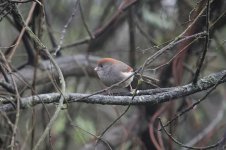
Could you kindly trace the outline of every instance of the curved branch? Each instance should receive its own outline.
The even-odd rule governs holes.
[[[155,89],[139,91],[138,92],[137,96],[134,97],[133,101],[131,101],[131,99],[132,95],[126,96],[112,96],[98,95],[94,95],[90,96],[90,94],[72,93],[65,94],[65,99],[68,103],[75,102],[91,103],[95,104],[112,105],[139,105],[146,104],[153,105],[169,101],[174,100],[177,98],[183,97],[189,95],[199,92],[204,91],[212,87],[217,84],[226,82],[226,78],[222,79],[222,77],[226,76],[226,70],[223,70],[223,71],[211,74],[199,80],[198,81],[195,85],[191,83],[183,86],[174,87],[165,89],[166,88],[163,88],[159,89],[157,93],[152,91],[154,90],[155,92]],[[60,94],[56,93],[52,93],[50,94],[42,94],[34,96],[29,97],[21,98],[21,108],[25,109],[31,107],[32,107],[38,104],[47,103],[54,103],[59,101]],[[14,110],[14,108],[12,104],[2,104],[0,107],[0,111],[9,111]],[[2,100],[0,99],[0,101],[4,101]]]

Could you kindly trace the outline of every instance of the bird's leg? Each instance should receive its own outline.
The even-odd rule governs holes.
[[[132,88],[131,84],[129,85],[130,87],[130,93],[133,94],[134,94],[135,90],[135,89]]]

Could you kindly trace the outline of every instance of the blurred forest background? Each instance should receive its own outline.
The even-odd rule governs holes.
[[[59,100],[54,102],[38,99],[39,106],[32,103],[20,106],[20,99],[24,100],[33,95],[47,94],[50,98],[52,93],[66,93],[60,88],[62,83],[59,79],[59,73],[51,63],[56,62],[61,70],[65,80],[67,93],[91,94],[105,88],[93,69],[96,65],[97,60],[104,57],[111,57],[125,62],[136,69],[143,65],[148,59],[150,63],[145,65],[144,74],[159,80],[156,86],[143,84],[137,88],[135,80],[132,86],[141,90],[152,89],[159,89],[185,85],[193,82],[197,77],[201,78],[220,71],[224,71],[226,62],[226,0],[220,0],[53,0],[49,1],[39,0],[0,0],[0,145],[0,149],[11,149],[70,150],[110,149],[125,150],[161,150],[213,148],[223,149],[226,142],[225,112],[226,106],[225,83],[219,85],[220,81],[215,84],[214,88],[209,87],[198,93],[183,95],[174,101],[166,100],[160,104],[148,104],[132,106],[125,112],[129,106],[92,104],[73,102],[64,105],[55,119],[54,114],[60,104]],[[169,136],[163,129],[158,131],[161,127],[158,116],[164,124],[171,120],[173,121],[164,128],[171,134]],[[43,134],[46,127],[51,127],[47,132],[47,137]],[[113,123],[124,111],[125,113],[117,122]],[[48,126],[51,119],[55,120],[52,125]],[[49,52],[55,61],[50,59]],[[223,76],[221,82],[226,82]],[[149,59],[156,56],[153,61]],[[39,139],[43,135],[43,139]]]

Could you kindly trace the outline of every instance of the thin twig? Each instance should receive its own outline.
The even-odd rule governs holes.
[[[13,48],[8,56],[7,60],[10,62],[17,48],[18,47],[23,35],[24,35],[25,29],[27,25],[28,25],[31,20],[35,7],[37,3],[35,2],[33,2],[29,12],[29,14],[25,23],[24,24],[24,25],[18,37],[14,47]]]
[[[44,140],[56,119],[57,118],[60,111],[63,106],[64,98],[65,91],[66,87],[64,78],[62,72],[57,64],[48,51],[46,49],[46,53],[48,57],[53,64],[57,71],[58,72],[61,85],[61,94],[58,107],[57,108],[54,114],[50,120],[43,133],[34,147],[34,149],[32,150],[37,150],[42,141]]]
[[[84,14],[82,8],[80,0],[78,0],[78,4],[80,12],[81,18],[86,30],[89,35],[90,39],[94,39],[95,38],[94,35],[93,36],[85,20]]]
[[[10,75],[12,82],[13,89],[15,89],[16,105],[17,103],[16,108],[16,118],[15,123],[13,129],[12,137],[11,138],[11,142],[9,148],[10,146],[11,150],[14,150],[15,149],[14,145],[15,147],[15,139],[17,131],[18,123],[19,123],[20,111],[20,97],[16,83],[12,75],[12,71],[9,64],[8,63],[3,53],[0,51],[1,58],[5,64]]]
[[[207,0],[206,13],[206,34],[207,32],[205,39],[205,43],[203,52],[199,60],[199,63],[196,71],[195,74],[193,81],[194,84],[196,84],[201,70],[204,60],[206,56],[206,55],[209,45],[210,32],[209,27],[210,11],[210,0]]]
[[[184,145],[190,146],[193,146],[194,145],[204,138],[207,137],[210,132],[214,130],[219,123],[223,118],[224,116],[225,106],[225,102],[223,102],[223,106],[219,111],[213,121],[204,129],[203,130],[203,131],[196,136],[197,137],[191,138],[193,139]],[[215,135],[215,132],[214,133]]]
[[[184,144],[180,142],[176,139],[167,131],[166,131],[165,127],[164,127],[162,122],[160,118],[158,118],[158,119],[160,123],[161,127],[165,133],[166,133],[168,137],[181,147],[185,148],[198,150],[205,149],[205,150],[214,148],[220,145],[223,140],[223,139],[220,140],[216,143],[212,145],[204,147],[193,147],[185,145]]]
[[[131,106],[131,103],[134,99],[138,90],[137,87],[139,87],[139,84],[142,82],[139,82],[141,79],[138,79],[138,82],[137,86],[134,92],[133,93],[131,100],[124,112],[120,115],[108,126],[107,127],[100,135],[99,137],[102,138],[105,133],[119,120],[126,114]],[[98,144],[99,140],[99,138],[96,142],[96,146]]]
[[[10,83],[10,81],[7,75],[5,68],[2,66],[4,66],[0,61],[0,71],[2,74],[4,78],[7,83]]]
[[[178,52],[169,60],[165,63],[158,66],[152,69],[145,69],[145,71],[146,71],[150,70],[155,71],[165,66],[170,64],[175,58],[183,52],[185,51],[183,50],[187,50],[185,49],[196,41],[198,40],[196,39],[195,39],[189,43],[183,48]]]
[[[117,117],[104,131],[100,134],[99,138],[102,138],[105,133],[119,120],[126,114],[129,109],[131,105],[131,103],[129,103],[129,104],[122,114]],[[134,99],[135,95],[133,96],[131,101]],[[96,144],[100,141],[98,140],[97,140]]]
[[[162,48],[150,57],[145,61],[144,66],[146,66],[152,62],[158,57],[164,53],[166,51],[173,48],[173,47],[182,42],[188,40],[192,38],[195,38],[200,37],[206,35],[206,34],[205,30],[204,32],[197,33],[192,35],[183,37],[182,35],[181,35],[173,41],[168,44],[164,47]]]
[[[205,9],[204,7],[196,17],[192,23],[176,38],[167,45],[158,51],[153,55],[147,59],[146,59],[141,68],[141,75],[142,75],[146,66],[147,66],[157,58],[160,56],[166,51],[170,49],[174,46],[176,42],[180,41],[179,39],[185,35],[185,32],[186,34],[188,30],[197,22],[199,18],[203,13]]]
[[[138,30],[141,34],[142,35],[146,38],[151,45],[155,46],[159,45],[150,37],[149,33],[146,33],[148,32],[144,30],[142,26],[141,28],[141,24],[140,26],[139,21],[137,17],[135,17],[135,24]]]
[[[63,43],[64,38],[65,36],[66,30],[67,30],[69,25],[71,24],[72,20],[74,17],[78,9],[77,8],[79,4],[79,0],[76,1],[73,11],[72,12],[72,13],[67,22],[64,26],[63,30],[62,30],[60,39],[59,44],[55,51],[54,55],[56,56],[59,51],[60,51],[61,47],[61,46]]]
[[[40,40],[32,31],[28,26],[25,25],[23,17],[22,16],[19,11],[17,7],[14,7],[13,13],[17,16],[16,18],[19,23],[24,26],[24,24],[26,27],[25,29],[28,34],[33,41],[34,41],[37,46],[37,48],[41,50],[41,52],[45,53],[50,60],[50,61],[56,69],[57,73],[58,73],[61,86],[61,90],[60,92],[61,94],[58,100],[59,100],[59,104],[57,108],[45,129],[43,133],[34,147],[34,149],[32,150],[37,150],[42,141],[43,141],[49,132],[49,131],[56,119],[59,114],[60,111],[63,106],[65,90],[66,87],[64,77],[61,70],[54,59],[51,55],[46,47]]]
[[[194,103],[189,107],[182,111],[178,114],[172,119],[165,124],[164,127],[168,126],[169,125],[176,120],[181,116],[185,114],[186,113],[191,110],[200,103],[207,98],[208,95],[212,93],[221,82],[223,80],[226,78],[226,73],[225,75],[221,77],[215,85],[207,92],[206,93],[203,97],[196,102]]]
[[[133,69],[135,67],[136,57],[135,58],[136,52],[135,54],[136,50],[135,52],[136,48],[135,33],[135,27],[134,18],[133,11],[133,7],[130,7],[128,12],[128,16],[129,32],[129,49],[130,47],[129,56],[130,64]]]
[[[111,150],[112,150],[112,149],[109,143],[106,141],[101,137],[97,136],[94,134],[90,132],[89,132],[77,125],[73,124],[73,122],[71,118],[71,117],[68,112],[66,112],[68,120],[70,121],[70,125],[74,128],[77,128],[86,133],[92,136],[101,141]]]
[[[124,2],[122,2],[117,10],[112,16],[111,18],[107,23],[100,27],[92,33],[91,31],[91,35],[93,35],[93,38],[96,39],[100,36],[107,31],[112,24],[117,21],[118,17],[119,18],[123,11],[124,11],[130,7],[138,1],[136,0],[130,0],[127,2],[122,1]],[[91,39],[90,36],[88,36],[83,39],[79,40],[74,43],[64,46],[63,46],[59,49],[64,49],[69,48],[83,44],[89,43]]]

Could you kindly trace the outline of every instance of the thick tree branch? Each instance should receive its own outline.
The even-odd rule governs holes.
[[[93,69],[96,64],[96,61],[100,58],[98,57],[90,56],[87,60],[87,57],[83,55],[76,55],[74,56],[68,56],[57,58],[56,61],[62,72],[65,78],[66,77],[71,76],[75,76],[79,77],[80,76],[84,76],[84,74],[87,74],[91,76],[95,76],[94,70]],[[17,71],[17,72],[12,73],[16,76],[15,81],[18,87],[18,89],[23,89],[27,87],[31,86],[33,80],[34,74],[33,76],[34,70],[33,72],[34,67],[28,66],[22,69]],[[57,72],[51,67],[50,63],[47,59],[46,61],[42,61],[39,65],[38,70],[37,68],[36,85],[38,85],[43,84],[51,81],[49,77],[49,72],[54,73],[52,74],[57,75]],[[4,91],[4,87],[0,85],[0,91]],[[3,83],[5,79],[1,78],[0,79],[0,83]]]
[[[226,82],[226,78],[221,78],[226,75],[226,70],[223,70],[223,71],[216,73],[211,74],[199,80],[198,81],[196,85],[192,84],[192,83],[182,86],[175,87],[164,89],[166,88],[162,88],[162,91],[160,90],[156,93],[152,91],[156,89],[154,89],[142,91],[139,91],[137,97],[136,95],[132,102],[131,100],[132,96],[112,96],[98,95],[94,95],[89,97],[89,94],[73,93],[71,93],[65,94],[65,99],[68,103],[73,102],[81,102],[86,103],[114,105],[126,105],[130,104],[133,105],[137,105],[148,104],[153,105],[165,102],[189,95],[199,92],[204,91],[212,87],[217,84]],[[48,104],[49,103],[53,103],[58,102],[60,95],[61,94],[56,93],[52,93],[50,94],[42,94],[31,97],[21,98],[21,108],[25,109],[26,108],[32,107],[38,104],[44,103]],[[0,107],[0,111],[7,111],[14,110],[14,108],[12,104],[2,104]],[[0,101],[4,101],[2,100],[0,99]]]

